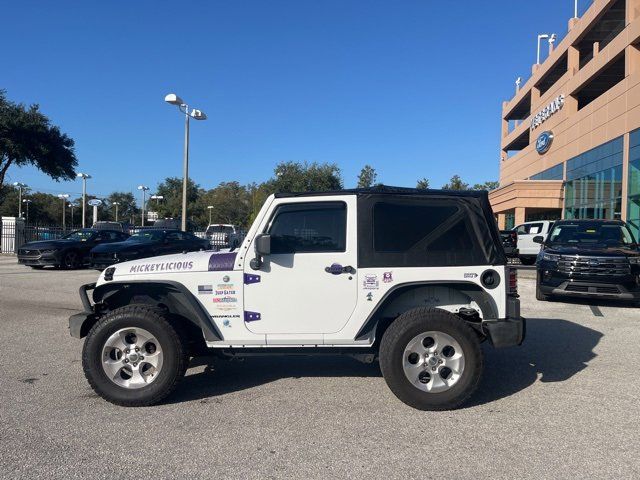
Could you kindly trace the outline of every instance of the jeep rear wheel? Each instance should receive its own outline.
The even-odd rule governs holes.
[[[158,403],[173,391],[186,371],[188,360],[184,343],[175,327],[170,322],[164,310],[146,305],[130,305],[114,310],[98,321],[89,332],[84,344],[82,361],[85,375],[94,391],[109,402],[123,406],[146,406]]]
[[[400,315],[386,331],[382,339],[380,350],[380,364],[383,375],[390,389],[402,401],[408,405],[421,410],[445,410],[457,408],[465,402],[475,391],[480,381],[483,367],[483,357],[479,340],[475,332],[459,317],[443,310],[426,308],[418,308]]]

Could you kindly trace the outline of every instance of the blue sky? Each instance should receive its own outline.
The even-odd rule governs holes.
[[[3,4],[3,24],[0,35],[3,54],[0,85],[14,101],[34,103],[76,141],[79,170],[93,174],[88,191],[102,196],[114,191],[134,191],[141,182],[154,188],[166,176],[182,176],[183,120],[175,108],[163,103],[164,94],[174,92],[209,116],[206,122],[192,122],[190,175],[198,183],[208,189],[222,181],[259,182],[269,178],[279,161],[336,162],[342,170],[346,187],[354,186],[361,166],[368,163],[377,169],[381,183],[414,187],[417,178],[427,177],[436,188],[458,173],[469,183],[498,179],[501,102],[512,96],[517,75],[528,78],[535,59],[536,34],[554,32],[564,38],[573,9],[573,0],[487,1],[408,0],[404,1],[346,0],[108,1],[54,1],[9,0]],[[56,183],[32,168],[10,169],[8,181],[22,181],[40,191],[76,193],[81,191],[80,181]],[[591,1],[580,0],[581,13]]]

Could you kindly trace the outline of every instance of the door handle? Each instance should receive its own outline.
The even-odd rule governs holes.
[[[325,272],[329,273],[333,275],[339,275],[343,273],[353,274],[357,271],[351,266],[343,266],[339,264],[335,263],[334,263],[330,266],[325,267]]]

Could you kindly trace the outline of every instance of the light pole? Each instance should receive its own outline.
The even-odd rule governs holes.
[[[574,0],[574,18],[578,19],[578,0]]]
[[[144,215],[145,211],[146,193],[150,188],[146,186],[140,185],[137,188],[142,191],[142,208],[141,213],[142,211],[141,220],[141,226],[144,226]]]
[[[190,116],[196,120],[204,120],[207,118],[205,113],[199,110],[194,108],[189,111],[189,106],[179,97],[175,94],[169,94],[165,96],[165,102],[178,106],[180,112],[184,114],[185,118],[184,152],[183,157],[183,181],[182,204],[182,213],[181,226],[183,231],[186,231],[187,211],[187,198],[188,176],[189,139],[189,122]]]
[[[63,231],[66,230],[66,201],[68,197],[69,199],[69,194],[59,194],[58,196],[62,201],[62,219]]]
[[[210,206],[212,205],[206,207],[209,211],[209,225],[211,225],[212,221],[212,217],[211,217],[214,206]]]
[[[548,40],[549,48],[549,54],[550,56],[553,51],[553,47],[555,42],[557,38],[557,36],[554,32],[554,34],[551,34]]]
[[[84,173],[79,173],[78,172],[77,177],[82,178],[83,183],[82,200],[82,228],[85,228],[86,224],[85,214],[86,202],[86,180],[92,177],[91,176],[91,175]]]
[[[15,182],[14,181],[13,186],[17,187],[19,191],[19,211],[18,218],[22,218],[22,189],[27,187],[27,185],[23,183],[19,182]]]
[[[31,199],[22,199],[21,203],[24,203],[26,206],[26,223],[28,226],[29,218],[29,204],[33,202],[32,201]]]
[[[66,205],[71,209],[71,230],[75,229],[74,228],[74,207],[76,206],[74,203],[70,202]]]
[[[118,219],[118,206],[122,203],[118,202],[112,202],[112,206],[115,206],[115,220],[117,223]]]

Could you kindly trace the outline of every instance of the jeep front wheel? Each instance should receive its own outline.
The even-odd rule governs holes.
[[[480,381],[483,367],[483,356],[477,334],[459,317],[443,310],[426,308],[418,308],[400,315],[385,332],[380,347],[380,364],[383,375],[390,389],[402,401],[408,405],[421,410],[445,410],[457,408],[465,402],[475,391]]]
[[[188,360],[184,344],[178,332],[170,322],[164,310],[146,305],[130,305],[114,310],[98,321],[88,333],[84,345],[82,358],[85,375],[94,391],[109,402],[123,406],[146,406],[158,403],[172,392],[186,371]]]

